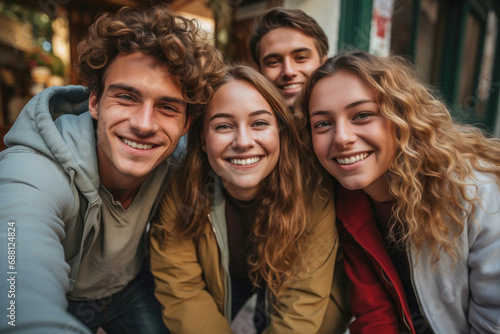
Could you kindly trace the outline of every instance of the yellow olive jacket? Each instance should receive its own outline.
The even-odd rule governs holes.
[[[175,218],[180,210],[192,210],[180,204],[179,186],[174,183],[167,191],[161,202],[158,221],[153,224],[151,232],[151,266],[155,281],[155,293],[163,308],[163,319],[170,332],[187,334],[210,333],[218,334],[231,333],[231,295],[229,267],[229,254],[226,228],[224,196],[219,188],[215,187],[213,206],[207,220],[204,231],[199,240],[179,240],[175,233]],[[348,292],[347,279],[341,263],[335,280],[333,279],[338,247],[338,237],[335,225],[334,206],[331,199],[318,204],[311,212],[313,225],[303,261],[304,273],[299,277],[292,279],[291,284],[281,293],[278,305],[274,305],[269,313],[270,323],[264,333],[344,333],[349,319],[347,300]]]

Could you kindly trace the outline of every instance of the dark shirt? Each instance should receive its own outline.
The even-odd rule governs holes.
[[[403,286],[415,330],[417,334],[433,334],[433,332],[427,323],[419,306],[413,287],[407,254],[406,247],[400,245],[396,245],[387,238],[385,239],[386,249],[392,260],[397,271]],[[372,200],[375,221],[379,230],[383,236],[388,236],[392,211],[395,201],[385,202],[382,203]]]
[[[249,267],[247,262],[248,248],[248,237],[250,234],[250,229],[251,221],[254,210],[254,201],[241,201],[232,197],[224,190],[226,201],[225,213],[228,237],[230,260],[229,267],[230,273],[232,277],[243,278],[248,279],[249,275]]]
[[[240,309],[251,296],[253,292],[253,286],[249,279],[249,267],[247,261],[248,247],[248,237],[250,233],[250,221],[254,208],[254,201],[241,201],[234,198],[224,191],[226,202],[225,213],[229,247],[229,269],[231,277],[232,305],[232,314],[234,318]]]

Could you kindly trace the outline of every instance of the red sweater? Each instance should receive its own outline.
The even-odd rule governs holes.
[[[337,224],[340,240],[344,250],[346,272],[352,282],[350,301],[351,311],[355,319],[350,328],[351,334],[366,333],[372,334],[409,333],[415,333],[405,295],[404,289],[392,260],[386,250],[384,240],[376,225],[370,200],[363,191],[350,191],[340,187],[337,196]]]

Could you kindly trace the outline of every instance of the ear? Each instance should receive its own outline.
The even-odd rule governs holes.
[[[98,120],[98,100],[97,95],[93,92],[91,92],[89,99],[89,111],[91,115],[94,119]]]
[[[325,55],[322,60],[321,63],[322,64],[324,64],[327,59],[328,59],[327,55]]]

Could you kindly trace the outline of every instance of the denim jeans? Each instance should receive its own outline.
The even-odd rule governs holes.
[[[81,321],[95,333],[100,326],[109,334],[126,334],[130,333],[139,334],[168,334],[169,332],[162,321],[161,306],[154,295],[154,282],[153,277],[147,266],[144,266],[140,273],[121,291],[111,296],[101,300],[69,301],[68,311]]]

